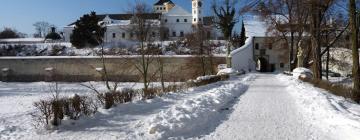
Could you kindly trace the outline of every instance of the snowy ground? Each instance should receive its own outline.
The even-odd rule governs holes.
[[[120,105],[110,110],[102,110],[93,117],[89,118],[84,118],[74,124],[65,124],[57,130],[51,132],[45,131],[38,131],[33,128],[30,115],[34,110],[32,103],[47,93],[37,84],[0,83],[0,140],[31,139],[53,139],[57,140],[64,139],[85,140],[100,139],[113,140],[124,139],[221,139],[229,140],[238,139],[315,139],[354,140],[360,137],[360,106],[307,84],[283,75],[267,74],[248,74],[243,76],[233,77],[229,80],[212,84],[181,93],[168,94],[160,98],[144,101],[136,101],[131,103]],[[76,85],[68,85],[66,89],[75,92],[85,92]]]

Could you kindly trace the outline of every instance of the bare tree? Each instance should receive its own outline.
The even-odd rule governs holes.
[[[210,32],[210,29],[200,25],[194,27],[192,33],[186,35],[186,39],[187,43],[190,48],[191,52],[191,54],[196,56],[192,61],[196,61],[197,64],[200,64],[201,74],[202,75],[204,76],[209,74],[213,74],[214,71],[212,69],[212,48],[211,44],[206,35],[207,32]]]
[[[293,55],[298,53],[299,43],[303,38],[303,34],[306,30],[306,26],[308,22],[309,12],[306,10],[303,2],[298,0],[266,0],[260,2],[255,10],[257,14],[258,12],[264,20],[268,23],[269,27],[268,32],[274,36],[278,37],[283,40],[288,44],[289,52],[289,60],[290,64],[289,68],[290,72],[295,66],[296,62],[296,57]]]
[[[236,3],[239,1],[235,0],[224,0],[219,6],[216,2],[216,1],[213,2],[212,9],[216,16],[217,20],[215,20],[215,23],[219,29],[221,29],[225,39],[228,41],[227,46],[227,67],[231,67],[231,55],[230,57],[231,48],[230,44],[231,40],[231,36],[233,29],[235,25],[238,21],[238,18],[236,14],[237,13],[236,8]]]
[[[149,91],[149,87],[152,79],[156,76],[156,72],[154,72],[150,71],[150,67],[153,62],[156,61],[154,54],[155,56],[157,51],[153,41],[156,39],[156,32],[158,31],[160,23],[158,21],[150,20],[145,17],[151,13],[152,13],[152,9],[145,3],[141,2],[136,2],[131,12],[133,16],[131,23],[131,27],[129,31],[130,32],[134,34],[136,39],[139,43],[138,52],[140,56],[140,60],[135,60],[134,65],[140,74],[141,77],[144,85],[144,98],[152,98],[154,95]]]
[[[353,86],[354,90],[353,94],[355,97],[356,102],[359,102],[360,100],[360,75],[359,62],[359,56],[358,47],[359,49],[358,42],[358,33],[357,20],[356,5],[355,0],[349,0],[349,10],[351,33],[351,42],[352,48],[353,66],[352,72],[353,78]]]
[[[311,14],[310,15],[310,34],[312,50],[312,61],[313,61],[312,65],[314,76],[314,78],[318,79],[322,79],[322,75],[321,52],[321,47],[324,45],[322,40],[323,34],[322,36],[323,26],[325,22],[326,24],[325,17],[329,10],[332,5],[333,3],[334,5],[334,0],[308,0],[307,3],[309,5]]]
[[[33,24],[33,25],[35,28],[37,36],[41,38],[46,36],[48,34],[51,27],[55,25],[53,25],[47,22],[43,21],[40,21]]]

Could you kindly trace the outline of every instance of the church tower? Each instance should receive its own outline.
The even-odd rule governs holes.
[[[192,0],[192,12],[193,18],[192,23],[195,24],[202,24],[203,20],[203,0]]]

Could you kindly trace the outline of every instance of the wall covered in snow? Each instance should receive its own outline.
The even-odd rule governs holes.
[[[239,71],[254,71],[255,69],[255,63],[253,53],[253,37],[249,37],[246,41],[245,45],[231,52],[232,62],[232,68]]]
[[[0,80],[5,81],[31,82],[34,81],[66,81],[70,82],[93,81],[98,81],[102,80],[101,76],[102,70],[102,66],[101,59],[96,56],[74,56],[70,57],[66,56],[60,57],[47,57],[0,57]],[[158,57],[152,57],[152,62],[149,67],[150,74],[158,71],[159,65],[158,60],[162,61],[164,65],[164,73],[166,81],[184,81],[195,78],[201,75],[201,65],[199,57],[191,56],[162,56]],[[113,81],[119,81],[123,82],[134,81],[140,81],[139,73],[134,65],[140,66],[140,56],[134,56],[110,56],[106,57],[106,68],[110,78]],[[215,69],[217,65],[225,63],[225,57],[213,57],[213,66]],[[154,80],[159,79],[155,77]]]

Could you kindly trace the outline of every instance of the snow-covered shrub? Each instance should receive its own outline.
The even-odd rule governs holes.
[[[35,121],[36,126],[37,125],[41,125],[48,126],[51,118],[52,113],[51,104],[49,101],[45,100],[41,100],[39,101],[34,103],[34,106],[38,112],[37,114],[33,114],[33,117]]]
[[[299,68],[294,69],[292,73],[293,75],[293,77],[298,78],[301,76],[303,78],[312,78],[313,76],[313,75],[312,71],[306,68],[301,67],[297,67]]]
[[[189,80],[187,83],[188,87],[196,87],[205,85],[213,83],[220,81],[227,80],[230,76],[227,74],[223,74],[221,75],[215,75],[201,76],[199,77],[195,80]]]
[[[136,95],[137,94],[140,92],[137,90],[126,88],[119,91],[112,92],[108,92],[101,94],[97,94],[97,97],[101,104],[103,105],[104,109],[109,109],[117,104],[123,104],[121,103],[131,102]]]
[[[127,102],[131,102],[136,94],[138,92],[134,90],[129,88],[125,88],[120,91],[114,93],[114,102],[117,104],[125,103]]]
[[[73,97],[61,98],[58,97],[47,100],[41,100],[38,102],[33,103],[35,108],[36,108],[36,112],[33,116],[36,124],[36,126],[43,126],[48,127],[55,126],[59,126],[64,118],[69,118],[75,120],[79,119],[82,116],[90,116],[97,112],[98,106],[94,100],[95,99],[85,96],[74,95]]]
[[[103,105],[104,109],[110,109],[114,104],[114,99],[115,93],[113,92],[105,92],[107,93],[97,94],[97,97],[101,104]]]
[[[151,99],[157,96],[158,94],[159,96],[159,92],[161,91],[158,91],[162,89],[158,88],[149,88],[147,89],[142,89],[142,98],[145,99]]]
[[[93,100],[95,99],[85,96],[80,96],[76,94],[72,97],[64,99],[63,104],[63,106],[64,114],[71,119],[76,120],[80,118],[82,116],[90,116],[97,112],[98,107],[97,103]]]

